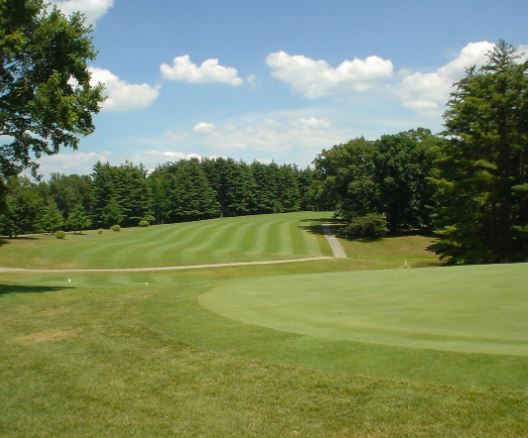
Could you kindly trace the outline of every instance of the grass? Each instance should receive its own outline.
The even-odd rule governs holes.
[[[331,273],[260,278],[229,283],[224,286],[213,289],[199,297],[200,304],[207,309],[230,319],[287,332],[326,338],[408,347],[476,353],[504,354],[518,356],[528,356],[528,263],[510,265],[472,266],[440,269],[436,268]]]
[[[0,436],[334,436],[429,436],[528,436],[528,356],[519,355],[420,348],[389,339],[385,344],[362,342],[343,336],[315,336],[297,329],[277,330],[268,298],[282,305],[304,306],[307,313],[319,307],[322,315],[329,311],[329,299],[313,302],[313,309],[297,295],[306,291],[314,300],[327,293],[345,299],[347,287],[351,286],[359,309],[378,324],[405,324],[405,312],[420,313],[413,303],[428,312],[427,301],[449,313],[476,300],[475,309],[490,311],[499,326],[496,337],[511,338],[511,332],[523,341],[526,298],[525,265],[488,267],[418,269],[383,271],[377,268],[402,266],[402,258],[414,254],[424,262],[435,261],[424,249],[428,239],[408,236],[358,246],[357,259],[316,261],[272,266],[252,266],[181,272],[41,274],[0,274]],[[470,285],[488,270],[494,282],[481,280],[486,287],[504,289],[505,301],[493,292],[461,292],[445,299],[429,290],[420,296],[420,282],[430,276],[447,275],[445,284]],[[269,328],[239,316],[247,312],[248,291],[263,311],[258,316],[274,323]],[[396,303],[393,322],[369,308],[368,300],[392,309],[391,293]],[[221,295],[235,307],[238,315],[220,315]],[[472,327],[461,318],[450,321],[451,334]],[[362,288],[379,281],[386,285],[373,297]],[[416,330],[439,331],[434,323],[411,322]],[[292,325],[302,324],[310,331],[310,322],[289,311]],[[476,315],[469,315],[484,330],[495,331]],[[356,311],[350,301],[342,306],[348,312]],[[511,304],[502,310],[493,304],[497,301]],[[382,258],[369,255],[384,247]],[[240,293],[235,301],[228,295],[237,289]],[[395,276],[400,280],[400,288],[393,290]],[[274,289],[273,284],[283,292],[272,297]],[[366,266],[379,270],[360,271]]]
[[[296,212],[284,214],[235,217],[183,223],[123,229],[119,233],[106,230],[102,235],[92,230],[81,235],[69,234],[64,241],[47,235],[6,240],[0,248],[0,266],[42,268],[106,268],[149,267],[282,259],[332,255],[322,235],[309,232],[306,228],[312,223],[312,218],[330,217],[331,213]]]

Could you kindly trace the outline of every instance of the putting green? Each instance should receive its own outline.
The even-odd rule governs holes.
[[[230,282],[199,296],[199,303],[205,308],[227,318],[250,324],[288,332],[318,337],[388,345],[474,353],[483,353],[528,356],[528,264],[497,265],[412,269],[300,275],[261,278]]]

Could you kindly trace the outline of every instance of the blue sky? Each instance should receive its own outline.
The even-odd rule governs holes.
[[[437,132],[441,130],[444,106],[452,82],[463,76],[466,66],[483,63],[493,43],[502,38],[523,50],[528,42],[527,22],[528,1],[405,1],[269,0],[263,1],[213,0],[174,1],[166,0],[54,0],[65,13],[80,9],[94,25],[93,39],[100,55],[91,65],[93,81],[106,83],[108,98],[100,114],[95,117],[96,133],[82,139],[78,152],[64,151],[57,156],[42,158],[41,172],[88,173],[97,159],[117,164],[126,159],[144,163],[149,170],[161,163],[191,156],[223,156],[237,159],[285,162],[307,166],[322,149],[361,135],[369,138],[422,126]]]

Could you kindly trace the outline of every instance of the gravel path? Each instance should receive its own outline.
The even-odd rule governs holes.
[[[104,268],[82,269],[38,269],[20,268],[0,267],[0,273],[59,273],[106,272],[110,273],[143,272],[168,271],[217,268],[242,266],[265,265],[282,264],[331,259],[331,257],[324,256],[320,257],[316,257],[293,259],[263,261],[241,262],[211,264],[189,265],[153,267],[137,268]]]
[[[331,229],[328,224],[324,224],[323,229],[327,240],[332,250],[334,258],[342,259],[347,257],[347,256],[342,246],[338,240],[334,235]]]

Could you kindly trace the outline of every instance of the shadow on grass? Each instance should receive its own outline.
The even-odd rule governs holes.
[[[3,236],[1,237],[0,238],[0,247],[8,244],[12,242],[30,240],[37,240],[37,238],[32,236],[25,236],[13,237]]]
[[[300,221],[310,223],[306,225],[299,225],[299,228],[313,234],[324,235],[324,228],[326,227],[331,229],[334,234],[341,237],[341,233],[340,231],[345,225],[341,219],[335,218],[316,218],[312,219],[304,219]]]
[[[71,289],[71,287],[63,286],[42,286],[34,285],[36,286],[22,285],[0,284],[0,297],[4,295],[16,293],[41,293],[54,292],[63,290],[67,289]]]

